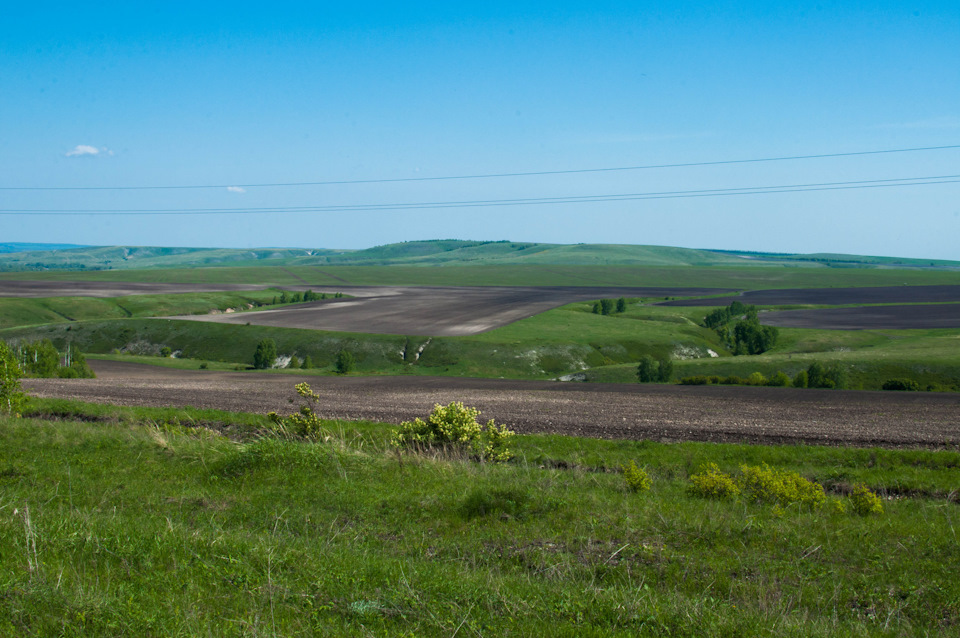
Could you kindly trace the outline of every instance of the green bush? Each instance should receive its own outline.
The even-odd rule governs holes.
[[[684,377],[680,379],[680,384],[685,385],[707,385],[709,382],[709,377],[702,375],[693,375],[695,376]]]
[[[746,381],[748,385],[757,386],[763,386],[767,384],[767,379],[761,372],[755,372],[750,374]]]
[[[168,358],[172,356],[172,350],[169,346],[165,346],[160,349],[160,356],[164,358]]]
[[[644,469],[639,468],[632,459],[629,464],[621,466],[625,482],[628,489],[632,492],[637,492],[648,491],[652,485],[652,480]]]
[[[352,371],[355,364],[355,360],[351,352],[346,350],[342,350],[338,352],[335,362],[335,371],[339,374],[345,375]]]
[[[492,419],[485,426],[476,421],[481,412],[475,408],[465,407],[462,402],[452,402],[445,407],[437,403],[426,421],[416,417],[413,421],[402,422],[393,437],[392,442],[395,447],[421,450],[435,449],[454,454],[467,454],[483,460],[501,462],[509,460],[512,454],[508,447],[509,441],[515,434],[504,425],[497,426]]]
[[[786,387],[790,385],[791,381],[790,377],[783,372],[779,371],[768,380],[767,385],[773,387]]]
[[[761,466],[741,465],[741,473],[738,482],[744,496],[759,502],[768,502],[783,505],[794,503],[814,507],[821,505],[827,499],[821,484],[806,479],[795,472],[774,469],[765,464]]]
[[[918,382],[909,379],[895,378],[893,379],[889,379],[883,382],[882,389],[888,391],[920,391],[920,386]]]
[[[806,370],[800,370],[793,378],[792,383],[793,387],[800,388],[808,388],[808,374]]]
[[[714,463],[707,463],[701,467],[698,473],[690,476],[690,485],[688,489],[689,493],[706,498],[723,499],[737,497],[740,492],[740,488],[731,476],[720,471],[719,467]]]
[[[326,434],[319,416],[317,416],[310,404],[317,404],[320,398],[307,383],[300,383],[295,386],[296,393],[307,402],[301,404],[298,412],[282,417],[275,412],[270,412],[267,416],[274,424],[276,431],[282,434],[314,439],[323,438]]]
[[[880,498],[862,483],[857,483],[853,488],[850,499],[852,509],[857,515],[866,516],[872,514],[883,514],[883,509]]]
[[[267,369],[273,366],[277,356],[277,347],[274,339],[263,339],[257,344],[253,360],[254,369]]]

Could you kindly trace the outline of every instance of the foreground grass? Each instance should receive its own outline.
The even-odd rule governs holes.
[[[554,436],[518,437],[516,461],[504,466],[396,455],[385,446],[388,425],[330,423],[331,438],[322,444],[248,437],[265,423],[261,417],[185,410],[148,410],[47,401],[35,404],[35,418],[0,422],[0,633],[10,635],[648,635],[945,635],[960,628],[960,587],[953,570],[958,561],[956,486],[960,453],[594,441]],[[780,509],[739,501],[707,501],[686,494],[687,477],[706,461],[734,470],[740,462],[772,464],[840,489],[858,480],[898,498],[884,501],[885,514],[866,518],[825,510]],[[616,467],[630,459],[647,468],[655,481],[651,492],[628,493]],[[217,433],[225,429],[248,438],[239,444]]]

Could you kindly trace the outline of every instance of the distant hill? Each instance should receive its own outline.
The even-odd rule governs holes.
[[[0,254],[33,251],[55,251],[67,249],[82,248],[86,246],[73,244],[56,244],[34,243],[0,243]]]
[[[81,270],[98,270],[258,265],[359,265],[374,266],[397,265],[418,266],[522,265],[687,266],[783,266],[821,268],[912,268],[960,270],[960,262],[954,261],[832,254],[787,254],[619,244],[554,244],[499,241],[472,241],[451,239],[402,242],[360,250],[277,248],[238,249],[216,248],[137,247],[125,246],[97,247],[41,244],[42,250],[23,249],[37,244],[1,244],[11,250],[0,250],[0,271]]]

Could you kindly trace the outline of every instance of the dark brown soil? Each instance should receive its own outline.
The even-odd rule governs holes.
[[[711,299],[694,299],[670,301],[660,304],[674,306],[727,306],[734,298],[746,304],[761,305],[834,305],[930,303],[960,302],[960,285],[930,285],[928,286],[898,286],[876,287],[833,288],[764,290],[746,291],[735,297],[726,297]]]
[[[706,441],[772,444],[787,443],[856,446],[954,448],[960,444],[960,395],[944,393],[908,393],[702,386],[595,384],[433,377],[302,377],[269,373],[184,371],[127,363],[93,361],[98,378],[89,380],[27,379],[23,385],[35,396],[68,398],[125,405],[186,406],[258,413],[294,411],[297,399],[293,385],[306,380],[321,397],[319,412],[326,418],[365,419],[395,423],[426,415],[434,404],[458,400],[481,409],[485,419],[492,418],[524,433],[548,432],[600,438],[669,441]]]
[[[324,291],[338,290],[351,297],[289,306],[273,310],[237,314],[195,315],[181,318],[196,321],[270,326],[321,330],[406,335],[447,336],[461,336],[481,333],[568,303],[604,298],[631,297],[658,297],[716,294],[718,289],[693,288],[591,287],[414,287],[389,286],[377,287],[327,286]]]
[[[896,305],[892,306],[868,306],[849,308],[815,309],[765,312],[759,315],[762,324],[783,327],[845,330],[868,329],[923,329],[960,328],[960,304],[954,303],[939,304]]]

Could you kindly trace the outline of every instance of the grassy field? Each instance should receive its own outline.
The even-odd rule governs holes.
[[[386,443],[391,427],[373,423],[328,423],[328,438],[321,444],[250,435],[267,424],[262,417],[211,412],[119,408],[47,401],[34,403],[33,418],[0,422],[0,634],[30,636],[308,635],[797,636],[927,636],[955,634],[960,626],[956,485],[960,453],[803,447],[594,441],[555,436],[517,436],[514,461],[498,466],[441,457],[396,456]],[[824,507],[774,506],[745,499],[711,500],[688,494],[689,476],[709,461],[734,474],[742,462],[793,471],[827,486],[828,502]],[[863,482],[885,497],[882,514],[863,517],[836,509],[854,482]],[[654,479],[650,492],[630,493],[618,468],[632,459]]]
[[[240,283],[273,286],[309,285],[318,286],[347,285],[488,285],[527,286],[567,285],[580,286],[702,286],[742,289],[958,284],[960,273],[948,270],[900,269],[855,269],[815,267],[757,266],[696,268],[687,266],[515,265],[381,266],[272,266],[236,266],[78,272],[56,271],[12,273],[0,273],[0,279],[73,281],[104,281],[194,283]]]
[[[150,295],[136,295],[112,298],[72,297],[26,298],[0,297],[0,329],[14,327],[87,320],[198,314],[205,314],[213,310],[242,309],[257,303],[268,304],[281,291],[270,289],[261,291],[238,292],[216,292]]]
[[[780,370],[792,376],[815,361],[841,364],[848,370],[851,388],[878,389],[887,378],[915,379],[923,387],[932,386],[948,390],[960,388],[960,330],[884,330],[840,331],[782,328],[776,348],[761,355],[731,357],[712,331],[698,325],[709,308],[663,307],[631,303],[626,313],[609,316],[592,314],[590,303],[574,303],[476,336],[437,338],[314,331],[295,329],[138,318],[65,322],[0,330],[0,337],[7,340],[49,338],[62,349],[68,341],[85,352],[102,355],[157,355],[164,346],[172,348],[182,360],[146,358],[142,361],[197,368],[203,361],[218,368],[250,365],[257,343],[264,338],[274,339],[281,355],[311,358],[315,374],[333,374],[337,352],[349,349],[356,361],[355,374],[413,374],[521,378],[549,378],[582,372],[590,382],[635,382],[636,362],[644,355],[675,358],[675,379],[693,375],[746,376],[757,371],[768,377]],[[413,353],[422,346],[422,353],[415,359]]]

